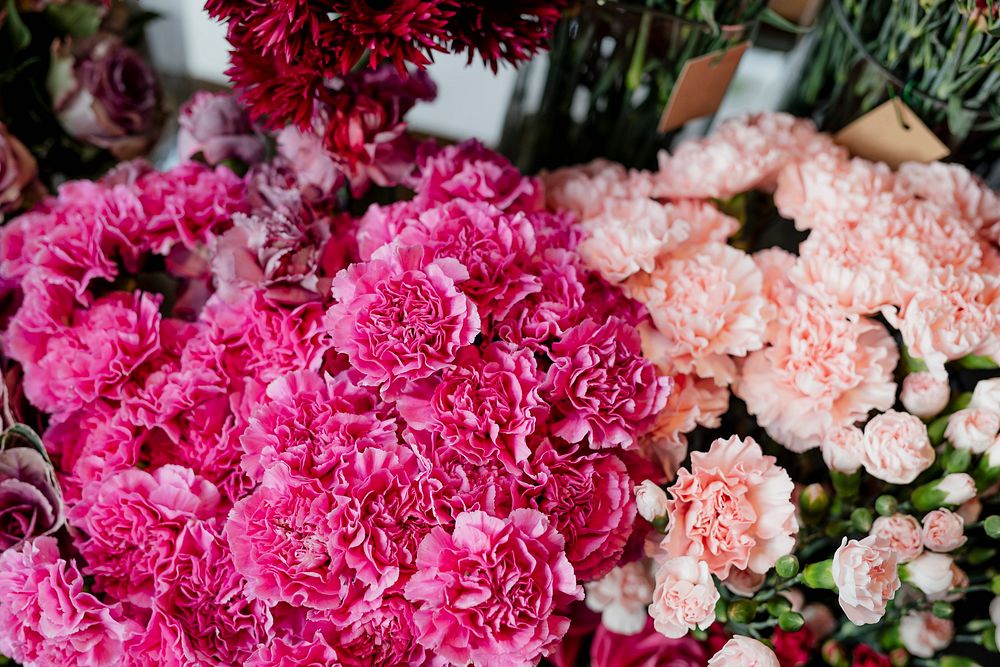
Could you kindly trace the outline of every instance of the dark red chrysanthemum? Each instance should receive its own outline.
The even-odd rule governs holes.
[[[567,3],[563,0],[545,2],[537,0],[449,0],[449,5],[455,12],[448,25],[453,39],[452,51],[458,53],[467,52],[470,64],[477,53],[495,72],[501,60],[514,63],[529,59],[535,53],[544,49],[554,27]]]

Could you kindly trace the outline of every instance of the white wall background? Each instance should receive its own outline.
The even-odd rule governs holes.
[[[439,55],[429,71],[439,88],[438,98],[432,103],[418,105],[408,116],[409,124],[416,130],[454,139],[476,136],[488,144],[495,144],[499,139],[508,98],[514,83],[515,73],[510,67],[502,68],[497,76],[478,62],[468,67],[464,57]],[[213,21],[203,12],[203,0],[143,0],[143,5],[161,14],[162,18],[152,24],[149,33],[150,46],[158,68],[162,71],[220,84],[227,82],[224,72],[228,65],[228,46],[225,40],[224,26]],[[751,48],[744,57],[725,101],[715,121],[738,114],[775,109],[783,91],[788,55]]]

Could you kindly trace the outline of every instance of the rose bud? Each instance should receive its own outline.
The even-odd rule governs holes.
[[[991,446],[1000,430],[1000,415],[982,409],[966,408],[951,415],[948,420],[948,425],[945,431],[945,436],[956,449],[970,451],[976,454],[980,454],[984,452]]]
[[[113,36],[97,35],[71,46],[69,42],[54,43],[52,63],[47,82],[57,116],[65,131],[72,137],[108,150],[118,159],[129,159],[147,152],[155,142],[161,129],[163,117],[159,84],[149,64],[135,51]]]
[[[668,501],[667,497],[663,489],[650,480],[645,480],[635,488],[635,493],[637,509],[640,516],[647,521],[651,523],[663,516],[667,513]]]
[[[948,403],[950,396],[950,385],[947,379],[942,379],[929,372],[916,372],[906,376],[902,384],[900,399],[907,412],[923,419],[932,418],[944,410]]]
[[[36,179],[37,175],[37,164],[34,158],[28,150],[17,138],[10,134],[4,124],[0,122],[0,215],[16,210],[21,207],[28,195],[40,189]]]
[[[918,510],[927,511],[947,505],[954,506],[960,505],[976,496],[976,486],[974,480],[968,474],[962,473],[948,474],[943,478],[919,487],[912,492],[911,499]]]
[[[214,166],[228,160],[236,160],[248,166],[258,163],[264,158],[265,148],[262,138],[255,133],[248,113],[231,94],[199,91],[184,104],[180,111],[178,138],[178,152],[181,159],[188,160],[200,154],[207,164]]]
[[[922,523],[922,537],[924,546],[932,551],[939,552],[949,552],[964,545],[967,540],[964,534],[964,522],[961,516],[946,509],[937,509],[924,516]]]
[[[947,591],[951,587],[953,578],[952,566],[953,560],[950,556],[936,553],[926,552],[912,561],[900,567],[900,573],[902,580],[918,589],[928,596],[937,596]]]
[[[0,551],[11,548],[32,537],[49,534],[59,529],[64,524],[64,510],[60,493],[51,464],[36,450],[26,447],[14,447],[0,451]]]

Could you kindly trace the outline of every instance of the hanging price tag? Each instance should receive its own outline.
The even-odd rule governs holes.
[[[948,156],[949,150],[901,99],[893,98],[854,121],[834,136],[835,140],[849,150],[852,154],[869,160],[884,162],[894,169],[904,162],[931,162]]]
[[[684,66],[671,94],[660,122],[659,131],[666,132],[681,127],[688,121],[713,114],[719,108],[742,57],[750,44],[747,40],[724,50],[717,51],[687,61]]]

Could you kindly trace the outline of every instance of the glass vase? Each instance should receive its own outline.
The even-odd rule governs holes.
[[[630,3],[589,1],[576,4],[558,25],[548,53],[526,65],[519,73],[505,121],[500,149],[527,173],[585,162],[602,156],[630,167],[647,168],[655,166],[657,151],[668,146],[675,132],[659,132],[661,117],[682,68],[688,60],[738,44],[749,37],[749,24],[715,27]]]

